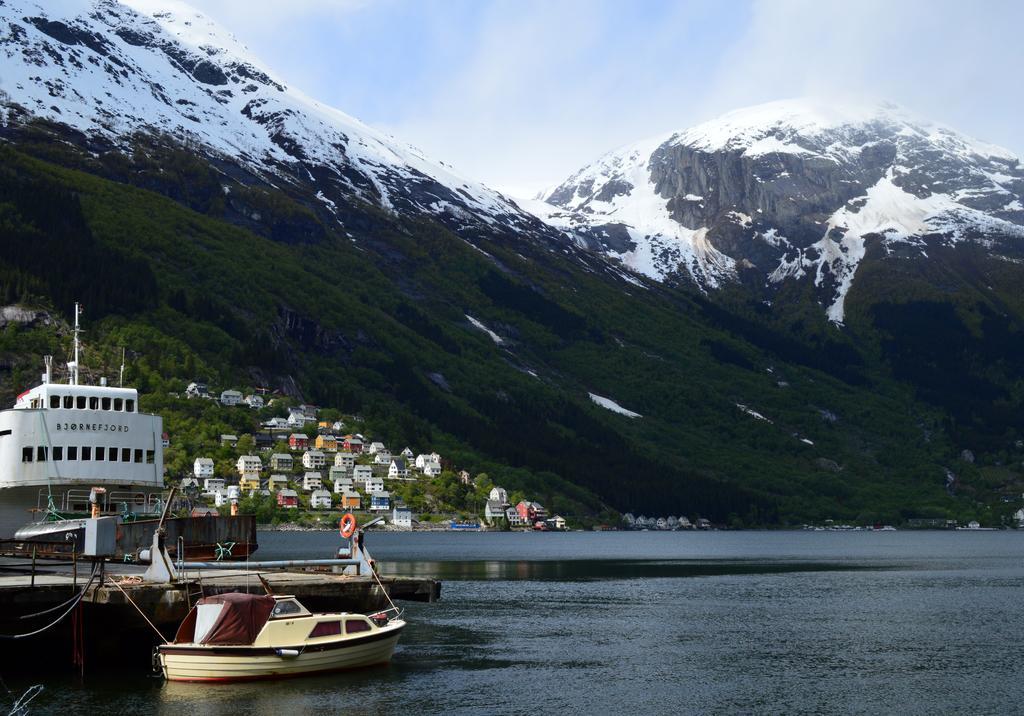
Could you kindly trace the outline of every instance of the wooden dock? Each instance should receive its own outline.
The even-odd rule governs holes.
[[[434,602],[440,598],[441,582],[432,579],[383,575],[345,575],[326,570],[263,570],[258,572],[237,568],[189,570],[174,583],[144,583],[140,567],[107,563],[104,567],[104,581],[95,580],[85,593],[78,616],[83,626],[86,664],[98,662],[101,653],[103,666],[150,668],[149,655],[159,640],[142,614],[167,638],[173,638],[177,625],[201,596],[233,591],[266,593],[261,576],[273,593],[294,595],[312,611],[369,613],[389,607],[388,597],[396,601]],[[79,562],[76,574],[68,567],[39,565],[33,570],[22,560],[0,560],[0,635],[25,634],[50,623],[65,610],[59,608],[84,588],[92,565]],[[6,642],[20,647],[0,649],[0,668],[35,668],[44,663],[53,668],[55,659],[70,664],[72,637],[71,616],[38,636]],[[23,616],[47,611],[51,612],[27,619]]]

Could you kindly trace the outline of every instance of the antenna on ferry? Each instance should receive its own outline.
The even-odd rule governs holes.
[[[75,318],[74,329],[74,360],[68,363],[69,375],[69,383],[72,385],[78,385],[79,377],[79,359],[80,341],[79,341],[80,327],[79,318],[81,311],[80,305],[76,301],[74,309]]]
[[[44,358],[45,372],[43,378],[45,384],[50,384],[52,377],[52,369],[53,355],[45,355]]]
[[[125,354],[126,350],[124,346],[122,349],[122,359],[120,369],[119,383],[119,387],[123,387],[123,382],[125,367]]]

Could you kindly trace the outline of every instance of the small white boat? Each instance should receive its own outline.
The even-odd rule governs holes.
[[[173,642],[157,647],[163,675],[170,681],[228,682],[283,678],[351,669],[389,662],[405,622],[397,617],[389,618],[386,612],[368,616],[345,613],[311,613],[292,596],[268,596],[239,593],[229,593],[202,598],[181,624]]]

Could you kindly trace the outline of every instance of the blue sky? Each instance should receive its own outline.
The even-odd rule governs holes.
[[[617,0],[189,0],[233,32],[285,80],[313,96],[417,146],[464,173],[515,194],[528,195],[557,182],[610,149],[655,134],[680,129],[737,107],[802,95],[888,99],[973,136],[1024,153],[1024,3],[1005,0],[969,3],[946,0],[731,0]]]

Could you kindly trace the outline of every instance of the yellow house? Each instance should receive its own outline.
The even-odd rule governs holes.
[[[330,421],[319,421],[318,424],[318,428],[321,429],[330,429],[332,424]]]
[[[260,490],[260,480],[258,475],[247,474],[242,476],[239,481],[239,487],[241,491]]]
[[[315,441],[315,447],[318,449],[328,451],[338,451],[338,445],[337,438],[332,435],[318,435]]]

